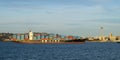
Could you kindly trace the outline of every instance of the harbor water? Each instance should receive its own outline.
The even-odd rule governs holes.
[[[111,42],[105,43],[94,43],[96,42],[92,43],[88,42],[84,44],[24,44],[9,42],[0,42],[0,60],[120,60],[120,43],[109,43]]]

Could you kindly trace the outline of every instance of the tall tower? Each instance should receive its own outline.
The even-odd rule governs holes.
[[[100,40],[104,40],[103,31],[103,27],[100,27]]]
[[[29,40],[33,40],[33,33],[30,29],[29,34]]]

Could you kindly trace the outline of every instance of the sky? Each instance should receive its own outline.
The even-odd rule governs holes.
[[[113,35],[119,35],[120,37],[120,0],[0,0],[0,32],[5,32],[20,33],[29,32],[27,31],[31,30],[34,32],[42,32],[55,33],[67,35],[71,35],[86,36],[99,36],[101,31],[100,32],[100,27],[103,27],[103,35],[104,35],[108,36],[112,31]]]

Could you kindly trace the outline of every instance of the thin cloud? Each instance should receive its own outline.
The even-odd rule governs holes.
[[[47,23],[34,22],[1,22],[0,25],[47,25]]]
[[[101,19],[97,20],[90,20],[97,23],[102,23],[115,24],[120,24],[120,19]]]

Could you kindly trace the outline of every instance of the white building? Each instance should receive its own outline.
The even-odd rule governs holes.
[[[31,31],[29,31],[29,40],[33,40],[33,32]]]

